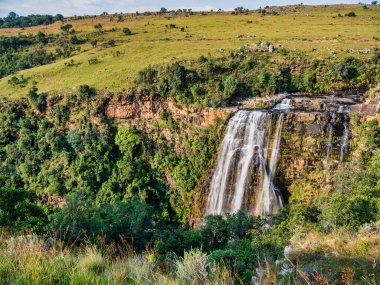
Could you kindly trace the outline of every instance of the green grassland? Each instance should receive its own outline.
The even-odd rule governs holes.
[[[363,9],[363,5],[303,6],[276,7],[268,9],[266,11],[276,11],[279,15],[267,15],[263,16],[256,11],[246,15],[233,15],[229,12],[187,15],[183,14],[148,15],[124,14],[122,23],[117,21],[117,16],[111,15],[87,17],[81,19],[69,18],[65,22],[72,24],[77,35],[91,39],[98,38],[98,46],[94,49],[88,41],[80,46],[81,50],[70,58],[58,60],[50,64],[18,72],[30,80],[26,87],[11,86],[8,82],[10,76],[0,79],[0,96],[12,98],[24,96],[35,81],[40,91],[66,93],[71,91],[81,84],[88,84],[97,88],[120,91],[131,87],[138,71],[150,64],[155,65],[174,61],[195,59],[202,55],[220,56],[225,51],[233,50],[243,46],[254,47],[261,41],[271,42],[276,46],[280,46],[293,50],[307,51],[310,58],[323,58],[329,56],[343,57],[347,55],[348,50],[357,55],[365,58],[366,54],[360,54],[360,50],[367,48],[379,48],[378,36],[380,32],[380,5],[368,5],[368,9]],[[41,31],[47,34],[60,34],[61,21],[49,26],[39,26],[22,29],[0,29],[0,35],[36,34]],[[111,39],[116,41],[116,46],[105,48],[101,44]],[[101,23],[105,33],[96,32],[94,25]],[[126,37],[122,31],[127,26],[134,34]],[[88,64],[90,58],[98,58],[99,64]],[[353,10],[357,17],[347,17],[343,15]],[[72,59],[76,65],[68,67],[64,63]],[[167,28],[168,24],[175,24],[177,28]],[[57,47],[51,46],[52,51]]]

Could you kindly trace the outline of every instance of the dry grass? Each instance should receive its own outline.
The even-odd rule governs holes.
[[[233,284],[232,274],[223,265],[209,264],[207,255],[199,251],[187,253],[183,259],[179,259],[175,262],[169,272],[162,272],[154,261],[153,252],[137,254],[128,249],[115,254],[116,247],[100,243],[96,246],[90,244],[82,248],[64,247],[56,240],[46,240],[37,236],[23,236],[11,237],[6,233],[0,232],[0,284],[36,284],[40,285],[49,284],[140,284],[151,285],[204,284],[211,284],[222,285]]]
[[[311,232],[292,241],[291,247],[293,247],[292,254],[299,256],[299,255],[317,252],[323,252],[329,256],[340,256],[362,258],[373,260],[380,261],[380,232],[377,230],[371,230],[369,225],[357,233],[341,232],[336,232],[328,234],[325,234],[317,232]]]
[[[368,5],[369,9],[363,10],[362,5],[337,5],[333,6],[301,6],[287,7],[283,10],[276,8],[280,15],[261,16],[257,13],[235,16],[228,13],[203,15],[199,14],[187,17],[183,15],[171,16],[169,20],[166,16],[142,16],[124,15],[124,22],[117,23],[116,19],[110,20],[111,16],[101,16],[79,20],[71,19],[67,22],[72,24],[79,35],[99,38],[99,43],[112,39],[116,39],[117,47],[104,49],[100,47],[93,49],[88,43],[81,46],[81,52],[73,57],[78,66],[66,67],[63,60],[47,65],[20,72],[27,78],[37,81],[38,88],[43,91],[59,91],[66,92],[81,84],[89,84],[99,88],[108,88],[115,91],[130,87],[138,71],[149,64],[160,64],[178,60],[191,59],[210,53],[215,56],[220,56],[219,49],[232,50],[245,45],[255,45],[260,41],[269,41],[288,48],[308,51],[311,57],[323,57],[335,51],[341,56],[345,55],[347,49],[358,49],[379,47],[379,43],[375,38],[379,33],[380,13],[380,6]],[[60,33],[60,22],[49,26],[41,26],[23,29],[0,29],[0,35],[25,34],[34,34],[41,30],[46,33]],[[9,78],[2,78],[0,82],[0,96],[15,97],[25,95],[27,88],[12,87],[7,83]],[[107,32],[96,36],[94,26],[100,22]],[[131,36],[124,36],[121,30],[128,26],[135,34]],[[339,13],[343,15],[354,10],[358,17],[336,17]],[[90,65],[87,61],[94,56],[100,60],[100,64]],[[179,29],[167,29],[166,24],[175,24]],[[121,52],[118,57],[113,56],[116,51]],[[185,28],[184,32],[179,31],[181,27]],[[111,32],[112,27],[117,31]]]

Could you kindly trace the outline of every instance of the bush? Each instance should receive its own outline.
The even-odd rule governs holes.
[[[90,65],[98,64],[99,62],[98,58],[94,57],[95,58],[90,58],[88,61]]]
[[[183,256],[186,251],[193,249],[197,249],[201,248],[202,243],[202,239],[200,231],[190,231],[186,226],[184,227],[172,228],[166,229],[156,232],[154,237],[155,243],[155,250],[159,261],[163,261],[167,256],[173,253],[179,256]]]
[[[29,90],[29,91],[27,95],[31,105],[36,109],[41,112],[43,112],[46,110],[47,104],[47,93],[37,94],[38,88],[34,86]]]
[[[88,246],[85,250],[85,251],[79,258],[78,265],[77,263],[77,268],[82,271],[95,274],[100,274],[105,270],[106,266],[106,262],[102,255],[97,249],[95,246]]]
[[[99,212],[97,207],[93,202],[95,197],[90,192],[82,190],[78,190],[70,193],[66,196],[67,204],[62,210],[53,215],[51,226],[55,233],[61,239],[69,243],[76,243],[78,244],[88,239],[94,240],[106,232],[106,225]]]
[[[132,35],[132,33],[130,29],[128,28],[123,28],[123,31],[124,35],[125,35],[129,36]]]
[[[153,225],[152,218],[153,211],[151,207],[137,200],[132,200],[124,202],[116,202],[112,204],[95,204],[94,195],[88,191],[79,190],[67,194],[67,206],[53,215],[52,227],[56,234],[60,235],[61,239],[73,243],[80,243],[89,239],[94,241],[100,236],[106,236],[106,241],[113,242],[126,241],[136,249],[142,250],[151,238]]]
[[[352,11],[350,12],[345,14],[345,16],[350,17],[356,17],[356,13]]]
[[[25,190],[21,189],[16,189],[0,188],[0,227],[10,227],[17,230],[29,230],[35,233],[41,233],[47,223],[47,218],[43,210],[40,206],[36,205],[35,197],[29,193]]]
[[[91,87],[88,85],[80,85],[79,88],[79,93],[81,100],[87,100],[91,98],[96,95],[96,89]]]
[[[357,230],[360,226],[373,220],[376,212],[375,205],[367,198],[363,196],[356,196],[348,197],[340,193],[329,194],[329,197],[322,197],[318,202],[318,208],[321,213],[319,217],[319,221],[323,229],[327,231],[331,231],[337,229],[342,228],[346,230]]]
[[[139,71],[138,76],[137,83],[141,84],[142,83],[149,85],[153,84],[155,81],[157,74],[157,70],[155,69],[150,65],[149,66]]]
[[[183,284],[204,284],[208,283],[209,278],[210,266],[207,255],[199,250],[192,250],[185,253],[183,258],[180,258],[175,261],[176,273],[177,277],[181,282]]]
[[[183,90],[186,84],[186,79],[187,71],[185,67],[177,63],[170,65],[167,70],[168,74],[168,81],[169,85],[172,89],[173,92],[177,92]]]
[[[238,280],[237,284],[249,284],[249,283],[254,272],[254,268],[258,267],[259,253],[253,249],[250,240],[246,239],[247,240],[242,240],[231,242],[224,248],[211,252],[209,256],[209,260],[219,264],[223,264],[231,271],[235,272],[235,278]]]
[[[347,80],[351,80],[356,78],[359,74],[357,67],[358,64],[356,59],[353,57],[347,57],[341,62],[335,65],[334,64],[334,69],[335,73],[338,78],[339,79],[344,81]]]
[[[223,85],[224,83],[224,92],[225,98],[231,98],[235,93],[237,89],[238,83],[237,85],[237,81],[234,76],[230,76],[225,79]]]

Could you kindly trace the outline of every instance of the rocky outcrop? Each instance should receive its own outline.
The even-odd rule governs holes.
[[[177,104],[171,99],[146,95],[140,95],[138,96],[132,95],[111,99],[106,109],[106,115],[111,118],[122,119],[137,119],[152,120],[159,119],[163,111],[170,112],[175,120],[203,127],[207,127],[213,125],[218,120],[225,120],[229,115],[235,111],[235,108],[198,108],[190,106],[185,107]]]

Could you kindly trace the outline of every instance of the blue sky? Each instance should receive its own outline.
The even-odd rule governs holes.
[[[86,15],[99,14],[105,11],[112,13],[119,12],[152,11],[156,11],[163,7],[170,9],[191,8],[194,10],[208,10],[212,9],[216,10],[220,8],[226,10],[230,10],[238,6],[243,6],[252,9],[260,6],[273,5],[279,5],[298,4],[302,2],[305,4],[319,4],[358,3],[358,1],[346,0],[285,0],[271,1],[267,0],[261,1],[250,1],[246,0],[238,1],[216,0],[169,0],[165,1],[149,0],[57,0],[0,0],[0,17],[7,16],[11,10],[21,15],[36,14],[55,14],[59,13],[65,16],[80,15]]]

